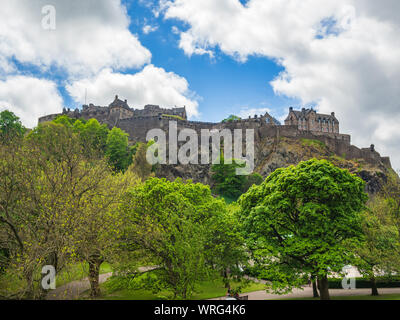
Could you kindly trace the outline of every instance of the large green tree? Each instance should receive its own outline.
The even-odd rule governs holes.
[[[0,112],[0,143],[5,143],[10,142],[10,144],[12,140],[15,136],[19,136],[19,137],[23,136],[26,131],[25,127],[22,124],[20,120],[14,113],[7,110],[3,110],[5,111]]]
[[[231,289],[230,282],[233,277],[239,278],[242,274],[243,268],[247,266],[249,257],[246,252],[243,237],[240,231],[240,225],[238,219],[238,211],[240,207],[235,202],[227,206],[227,210],[221,211],[221,214],[214,215],[208,223],[208,240],[206,250],[208,251],[207,258],[208,263],[218,270],[222,276],[227,289]]]
[[[117,208],[120,198],[131,181],[135,180],[131,172],[124,175],[113,173],[105,158],[90,157],[96,153],[89,150],[98,148],[91,144],[83,145],[80,133],[73,126],[62,123],[48,122],[39,125],[17,144],[0,145],[0,245],[8,254],[7,268],[6,272],[18,280],[20,284],[18,292],[4,292],[5,297],[12,293],[18,297],[38,298],[46,294],[40,287],[41,275],[40,270],[43,265],[53,265],[58,273],[68,264],[76,262],[88,262],[92,296],[99,295],[98,280],[98,270],[102,262],[117,253],[114,246],[117,242],[120,227]]]
[[[138,186],[127,193],[121,210],[126,214],[127,219],[125,232],[126,236],[132,247],[138,247],[151,256],[159,267],[158,275],[165,287],[173,291],[175,297],[184,299],[190,296],[197,280],[205,276],[209,267],[206,262],[211,251],[207,251],[207,246],[210,242],[209,236],[211,232],[209,224],[215,216],[223,214],[226,208],[223,200],[214,199],[208,186],[200,184],[195,184],[189,181],[185,183],[179,179],[173,182],[168,181],[164,179],[150,178],[143,184]]]
[[[119,128],[115,127],[109,132],[107,137],[106,144],[106,155],[109,159],[109,163],[113,166],[116,171],[125,171],[129,166],[132,161],[132,156],[131,151],[128,144],[128,134]]]
[[[364,233],[365,239],[354,247],[356,258],[354,264],[358,269],[362,275],[370,279],[371,283],[372,295],[377,296],[378,292],[375,276],[376,273],[390,273],[394,271],[399,264],[400,240],[399,235],[399,231],[396,226],[395,220],[394,209],[389,200],[386,199],[376,194],[368,203],[368,207],[363,213],[362,228]]]
[[[251,250],[255,264],[259,271],[261,276],[270,280],[274,291],[290,290],[294,287],[299,287],[305,283],[309,275],[316,275],[318,282],[321,299],[329,299],[328,280],[328,275],[333,272],[340,272],[345,265],[353,261],[347,246],[349,242],[356,242],[362,239],[361,214],[368,197],[364,191],[364,181],[347,171],[337,167],[325,160],[312,159],[287,168],[276,169],[260,186],[254,186],[239,199],[241,219],[248,245]]]

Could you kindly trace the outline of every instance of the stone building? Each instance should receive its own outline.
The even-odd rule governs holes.
[[[294,110],[290,106],[288,116],[285,120],[285,125],[292,125],[297,126],[299,130],[311,131],[331,133],[339,133],[339,122],[335,116],[334,112],[331,113],[331,115],[321,114],[312,109],[306,109],[304,108],[300,111]]]
[[[127,100],[121,100],[116,94],[114,101],[107,106],[97,106],[93,104],[83,105],[81,110],[78,109],[72,110],[64,108],[61,114],[55,114],[49,115],[39,118],[39,123],[54,120],[57,116],[66,115],[72,118],[82,118],[87,120],[93,118],[97,119],[100,123],[105,123],[112,127],[117,125],[119,121],[130,119],[134,119],[171,116],[183,120],[187,120],[186,107],[168,109],[164,109],[157,105],[145,105],[143,109],[134,109],[129,106]]]

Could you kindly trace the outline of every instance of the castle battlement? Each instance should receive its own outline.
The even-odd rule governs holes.
[[[127,100],[120,100],[117,94],[114,100],[107,106],[97,106],[93,104],[83,105],[81,110],[77,109],[73,110],[63,108],[62,113],[45,116],[39,119],[39,123],[54,120],[57,116],[64,115],[77,119],[82,118],[86,120],[93,118],[97,119],[101,124],[106,124],[111,128],[115,126],[119,127],[124,130],[129,134],[132,141],[145,141],[145,136],[148,131],[155,128],[164,128],[168,122],[172,120],[177,121],[179,128],[191,128],[199,132],[202,129],[215,129],[220,130],[225,128],[234,129],[252,129],[259,130],[263,128],[274,127],[280,132],[287,132],[290,136],[295,135],[306,135],[309,133],[316,137],[322,137],[324,136],[350,144],[350,135],[339,134],[339,122],[334,113],[330,115],[320,114],[313,110],[303,108],[300,112],[289,108],[289,113],[283,126],[273,117],[268,112],[263,115],[259,115],[249,116],[248,118],[216,123],[209,122],[191,121],[187,119],[186,107],[168,109],[162,108],[158,105],[145,105],[143,109],[135,109],[130,107]]]
[[[390,167],[390,158],[380,157],[372,144],[370,148],[359,149],[351,144],[351,135],[339,133],[339,122],[334,113],[330,115],[320,114],[312,109],[304,109],[297,111],[291,108],[283,126],[276,119],[267,113],[263,115],[256,115],[248,118],[216,123],[210,122],[193,121],[187,120],[186,107],[166,109],[156,105],[147,105],[142,109],[135,109],[130,107],[127,100],[120,100],[117,95],[113,102],[107,106],[83,105],[81,110],[63,109],[62,113],[49,115],[40,118],[39,123],[50,121],[61,115],[66,115],[72,118],[88,120],[94,118],[103,124],[107,124],[109,128],[118,127],[127,132],[131,143],[146,142],[146,134],[152,129],[160,128],[168,133],[170,121],[176,121],[178,131],[186,128],[193,129],[200,135],[202,129],[214,130],[231,129],[254,129],[256,145],[262,141],[270,139],[278,141],[282,137],[292,139],[312,139],[321,141],[337,154],[344,155],[350,159],[362,158],[372,162],[380,160]]]

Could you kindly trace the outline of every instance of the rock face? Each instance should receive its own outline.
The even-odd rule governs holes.
[[[381,156],[372,148],[360,149],[349,144],[340,142],[330,138],[317,136],[305,138],[302,136],[285,136],[279,135],[273,136],[269,135],[263,136],[262,134],[257,137],[255,145],[255,172],[259,173],[265,178],[278,168],[296,165],[301,161],[305,161],[314,158],[327,160],[341,168],[346,169],[360,177],[366,182],[366,192],[373,194],[379,192],[387,180],[389,174],[393,174],[389,159]],[[206,184],[213,185],[211,177],[211,165],[159,165],[157,172],[157,177],[164,177],[170,180],[180,177],[184,180],[190,180]]]
[[[388,175],[394,171],[391,167],[386,158],[382,158],[376,154],[375,157],[354,157],[344,154],[337,154],[334,149],[330,145],[318,140],[299,138],[293,138],[281,137],[277,143],[275,139],[267,139],[259,146],[257,163],[255,171],[259,172],[264,178],[278,168],[292,165],[296,165],[300,162],[314,158],[321,159],[325,159],[331,162],[335,165],[341,168],[346,169],[363,179],[366,183],[366,192],[373,194],[379,192],[387,180]],[[374,150],[369,150],[372,154],[377,152]]]
[[[76,118],[82,118],[86,119],[95,118],[101,123],[107,124],[110,128],[116,126],[127,132],[131,143],[144,142],[148,140],[147,134],[154,129],[162,131],[168,140],[185,129],[193,132],[199,137],[203,137],[203,131],[241,131],[244,137],[247,130],[254,131],[255,163],[255,171],[266,177],[278,168],[297,164],[301,161],[313,158],[329,160],[336,165],[360,176],[366,183],[366,191],[372,194],[378,192],[386,181],[389,174],[393,174],[389,158],[380,156],[373,144],[368,148],[361,148],[351,145],[351,139],[350,135],[339,133],[338,122],[334,115],[324,115],[335,125],[334,130],[328,130],[328,127],[321,125],[321,130],[312,130],[291,121],[291,114],[297,113],[291,110],[285,125],[278,125],[268,113],[262,116],[228,122],[214,123],[187,121],[185,108],[178,108],[170,110],[161,109],[157,106],[147,105],[144,110],[130,109],[126,101],[119,100],[116,95],[115,101],[107,107],[84,106],[82,110],[68,111],[64,109],[63,114]],[[156,174],[171,180],[179,177],[186,180],[212,185],[211,174],[211,165],[159,165]],[[39,122],[50,121],[59,115],[49,115],[39,119]],[[301,115],[320,116],[313,111],[303,109]],[[245,141],[243,140],[242,150],[246,149]]]

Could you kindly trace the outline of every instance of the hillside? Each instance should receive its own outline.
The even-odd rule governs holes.
[[[274,137],[264,137],[259,139],[255,146],[255,171],[261,174],[264,178],[278,168],[297,164],[301,161],[307,160],[313,158],[328,160],[338,167],[346,169],[362,178],[366,183],[366,190],[369,194],[373,194],[379,191],[387,180],[389,175],[395,174],[387,158],[381,158],[375,150],[371,151],[375,156],[368,157],[360,155],[365,154],[366,149],[359,149],[353,146],[349,146],[349,150],[353,150],[353,152],[338,154],[336,146],[331,143],[326,143],[317,138],[312,139],[297,137],[281,137],[278,138]],[[212,185],[210,167],[210,165],[164,165],[158,167],[157,176],[161,177],[165,177],[170,180],[180,177],[185,180],[190,179],[194,181]],[[352,155],[359,155],[359,157],[355,157]]]

